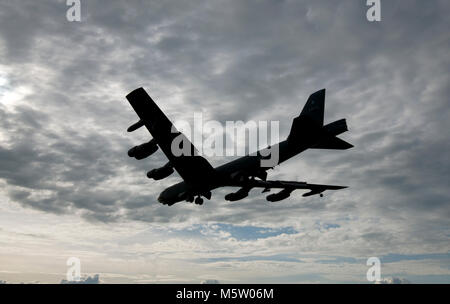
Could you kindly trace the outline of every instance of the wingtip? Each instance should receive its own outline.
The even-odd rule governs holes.
[[[142,87],[138,87],[140,88],[137,88],[126,95],[126,98],[129,99],[129,97],[133,96],[134,95],[145,93],[146,93],[145,89]]]

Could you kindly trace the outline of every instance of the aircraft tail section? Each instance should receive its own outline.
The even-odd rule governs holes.
[[[300,116],[307,117],[313,121],[318,125],[323,126],[324,118],[325,95],[325,88],[310,95],[300,115]]]
[[[288,140],[294,148],[301,143],[314,149],[338,149],[340,150],[352,148],[354,146],[336,137],[338,135],[348,131],[346,120],[342,119],[335,121],[324,126],[325,91],[325,88],[310,95],[299,116],[294,118]]]
[[[337,137],[336,136],[345,132],[349,130],[348,129],[345,119],[341,119],[328,124],[323,127],[323,139],[317,144],[311,147],[313,149],[330,149],[343,150],[348,149],[354,146]]]
[[[308,141],[317,136],[323,126],[324,116],[325,94],[325,88],[310,95],[299,116],[294,119],[292,124],[290,133],[287,140],[295,145],[301,140]]]

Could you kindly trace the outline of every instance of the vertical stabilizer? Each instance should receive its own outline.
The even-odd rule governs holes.
[[[302,137],[304,141],[310,140],[306,138],[312,138],[317,135],[317,133],[323,126],[324,118],[325,90],[325,88],[310,95],[299,116],[294,119],[292,124],[290,133],[287,140],[291,142],[295,145]]]
[[[317,123],[318,125],[323,126],[324,118],[325,95],[325,89],[322,89],[312,94],[308,99],[300,115],[301,116],[307,116]]]

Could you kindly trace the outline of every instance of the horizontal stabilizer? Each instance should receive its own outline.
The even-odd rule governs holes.
[[[324,126],[323,128],[326,132],[328,134],[334,136],[336,136],[345,132],[349,130],[348,129],[345,119],[342,119],[335,121]]]
[[[326,149],[345,150],[353,147],[353,145],[337,137],[333,137],[328,139],[327,139],[312,147],[310,148],[315,149]]]

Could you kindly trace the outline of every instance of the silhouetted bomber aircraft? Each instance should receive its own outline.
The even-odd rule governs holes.
[[[268,167],[261,167],[261,161],[266,154],[259,152],[245,156],[215,168],[204,158],[200,156],[191,142],[184,138],[185,142],[190,143],[190,151],[194,154],[176,156],[171,149],[171,144],[175,137],[184,135],[176,130],[170,121],[143,88],[138,88],[126,96],[131,105],[139,117],[139,121],[128,128],[128,133],[145,126],[153,137],[149,142],[133,147],[128,151],[128,155],[137,159],[142,159],[148,157],[160,148],[169,160],[167,164],[160,168],[151,170],[147,174],[148,178],[159,180],[167,177],[173,173],[175,169],[184,180],[169,187],[160,194],[158,201],[163,204],[172,205],[181,201],[194,202],[199,205],[203,205],[203,197],[211,200],[211,190],[221,187],[240,187],[239,191],[225,195],[225,199],[229,201],[236,201],[247,197],[251,188],[263,188],[262,194],[273,188],[283,189],[280,192],[268,195],[266,199],[271,202],[279,201],[289,197],[294,190],[301,189],[311,190],[302,196],[321,195],[326,190],[336,190],[346,188],[346,186],[324,185],[293,181],[274,181],[266,180]],[[345,119],[338,120],[323,126],[324,117],[325,89],[316,92],[309,97],[300,115],[294,119],[288,138],[277,144],[279,156],[278,163],[279,164],[308,149],[336,149],[340,150],[349,149],[352,145],[335,136],[348,131]]]

